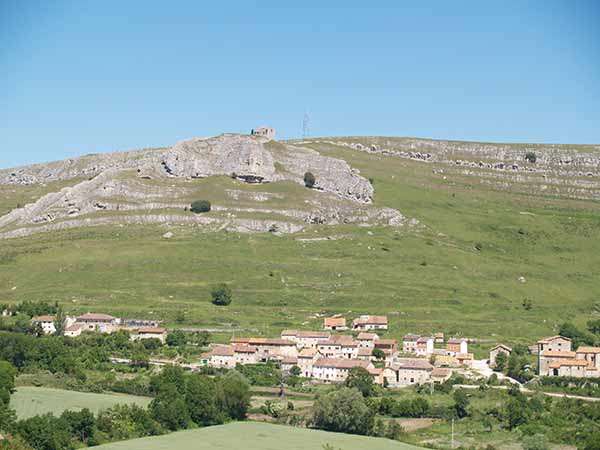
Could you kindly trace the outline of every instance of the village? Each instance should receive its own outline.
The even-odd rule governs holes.
[[[376,315],[361,315],[347,325],[346,318],[337,315],[323,318],[322,330],[283,330],[277,338],[253,337],[232,337],[229,344],[211,344],[210,351],[202,354],[198,363],[186,366],[192,369],[206,367],[232,369],[239,365],[273,362],[278,364],[284,373],[293,373],[308,380],[327,383],[343,382],[353,368],[361,367],[372,375],[374,383],[388,387],[398,387],[444,382],[455,372],[467,373],[471,370],[480,375],[490,375],[501,355],[505,360],[513,353],[510,346],[499,344],[490,349],[488,360],[476,360],[469,350],[469,339],[464,337],[451,337],[446,339],[443,333],[434,333],[431,337],[407,333],[400,344],[396,339],[379,337],[388,331],[388,317]],[[581,346],[574,351],[571,339],[563,336],[553,336],[541,339],[529,348],[530,353],[537,357],[537,372],[539,376],[552,377],[600,378],[600,347]],[[123,319],[100,313],[87,313],[76,317],[64,317],[63,336],[75,338],[86,332],[112,333],[123,330],[129,333],[131,340],[157,339],[164,345],[168,332],[157,320]],[[32,317],[32,323],[46,334],[56,334],[56,315]]]

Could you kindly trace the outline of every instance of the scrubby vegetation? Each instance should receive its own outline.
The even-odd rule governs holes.
[[[195,213],[202,213],[209,212],[211,209],[211,205],[210,201],[206,200],[198,200],[191,203],[190,210]]]

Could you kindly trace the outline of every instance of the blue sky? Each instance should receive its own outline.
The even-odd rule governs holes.
[[[355,2],[350,0],[321,2],[243,1],[42,1],[0,0],[0,167],[58,159],[80,154],[154,146],[165,146],[187,137],[216,135],[222,132],[245,132],[262,123],[276,127],[280,138],[300,136],[304,112],[309,111],[311,135],[385,135],[516,142],[600,143],[600,1],[395,1]]]

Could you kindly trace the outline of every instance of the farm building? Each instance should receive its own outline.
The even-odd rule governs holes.
[[[337,331],[343,331],[348,329],[346,324],[346,320],[344,317],[334,316],[335,317],[324,318],[324,322],[323,326],[324,330]]]
[[[510,356],[511,352],[512,352],[512,348],[502,344],[498,344],[490,350],[489,357],[489,362],[490,366],[495,367],[498,354],[502,353],[506,355],[507,357]]]
[[[432,372],[434,368],[427,360],[415,358],[402,358],[397,360],[389,366],[384,369],[384,377],[389,387],[397,387],[415,384],[422,384],[430,381]]]
[[[353,330],[361,330],[365,331],[381,329],[382,330],[388,330],[388,320],[386,316],[361,315],[361,316],[354,320],[352,326]]]
[[[55,324],[56,317],[52,315],[43,315],[39,316],[36,316],[31,319],[31,324],[40,326],[44,334],[52,334],[56,333],[56,329]]]

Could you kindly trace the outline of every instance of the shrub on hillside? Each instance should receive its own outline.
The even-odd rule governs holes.
[[[529,162],[533,164],[536,163],[537,159],[537,155],[533,152],[527,152],[525,156],[525,159]]]
[[[198,200],[193,202],[192,203],[190,209],[192,212],[196,213],[200,213],[209,212],[211,209],[211,205],[210,201],[206,200]]]
[[[232,300],[232,293],[230,288],[225,284],[219,284],[212,289],[211,293],[212,299],[212,303],[219,306],[226,306],[230,304]]]
[[[315,176],[310,172],[306,172],[304,175],[304,183],[306,187],[311,188],[315,186],[316,180]]]

